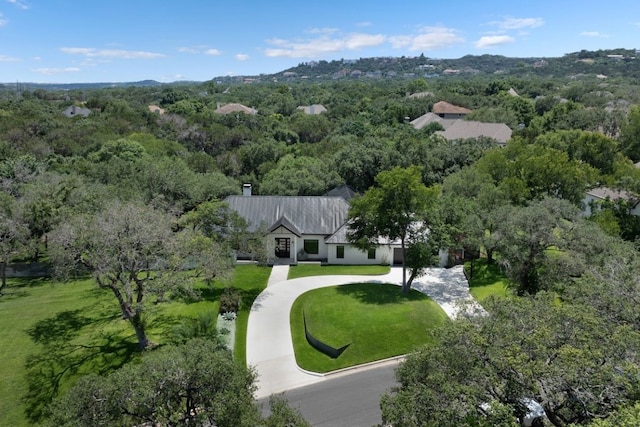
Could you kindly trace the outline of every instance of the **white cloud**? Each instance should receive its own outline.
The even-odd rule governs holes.
[[[388,38],[394,48],[402,48],[407,47],[412,51],[416,51],[435,50],[450,47],[465,41],[463,37],[454,29],[440,26],[436,27],[425,27],[421,28],[419,34],[411,35],[400,35]]]
[[[64,53],[75,55],[81,55],[93,58],[97,57],[104,58],[135,59],[152,59],[166,56],[164,54],[142,51],[135,51],[116,49],[106,49],[84,48],[69,48],[65,47],[60,49]]]
[[[245,61],[249,59],[249,55],[245,54],[236,54],[235,57],[236,60],[241,61]]]
[[[0,14],[0,27],[1,27],[7,24],[8,22],[9,21],[3,18],[1,12]]]
[[[206,55],[213,56],[217,56],[222,54],[223,53],[219,50],[214,48],[211,48],[204,51],[205,56]]]
[[[24,10],[29,9],[29,5],[25,2],[21,0],[5,0],[9,3],[14,5],[19,8]]]
[[[21,60],[19,58],[11,57],[3,55],[0,55],[0,62],[16,62]]]
[[[479,49],[484,49],[491,48],[507,44],[512,43],[516,40],[512,37],[507,35],[494,35],[492,36],[484,36],[475,42],[474,41],[474,46]]]
[[[347,50],[357,50],[365,47],[376,46],[385,42],[387,38],[383,35],[376,35],[360,33],[353,33],[338,37],[331,37],[327,35],[312,39],[300,40],[295,41],[275,38],[266,40],[267,43],[275,47],[265,49],[266,56],[273,57],[288,57],[292,58],[313,57],[320,57],[328,53],[332,53]]]
[[[324,27],[326,28],[312,28],[305,31],[306,33],[311,34],[332,34],[338,32],[338,29],[336,28]]]
[[[579,34],[582,36],[596,38],[607,38],[610,36],[596,31],[586,31]]]
[[[178,48],[178,51],[184,53],[188,53],[195,54],[199,53],[199,50],[193,48],[185,47],[182,47]]]
[[[79,72],[81,68],[73,67],[68,67],[66,68],[42,68],[34,69],[31,71],[38,73],[48,75],[59,74],[70,73]]]
[[[368,21],[364,21],[366,22],[359,22],[354,25],[357,27],[368,27],[372,25],[372,23]]]
[[[500,21],[492,21],[490,24],[497,26],[504,30],[511,30],[527,28],[536,28],[544,25],[544,20],[541,18],[519,18],[507,17]]]

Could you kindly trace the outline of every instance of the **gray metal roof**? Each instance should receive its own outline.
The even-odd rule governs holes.
[[[331,235],[336,231],[347,221],[349,205],[343,197],[317,196],[229,196],[225,200],[231,208],[248,221],[250,228],[254,230],[262,225],[269,229],[280,224],[284,226],[283,221],[292,226],[302,234]]]

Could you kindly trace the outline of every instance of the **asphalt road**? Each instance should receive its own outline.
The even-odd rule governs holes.
[[[341,374],[337,376],[318,383],[290,390],[284,393],[291,406],[300,410],[307,421],[314,427],[370,427],[381,423],[381,413],[379,405],[381,395],[396,384],[394,370],[397,365],[393,363],[352,373]],[[268,415],[268,398],[257,401],[263,405],[263,412]]]

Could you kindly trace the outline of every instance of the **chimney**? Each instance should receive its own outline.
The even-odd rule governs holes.
[[[247,183],[243,184],[243,196],[247,196],[247,197],[252,195],[252,186],[250,183]]]

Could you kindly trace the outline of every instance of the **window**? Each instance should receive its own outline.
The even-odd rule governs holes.
[[[376,249],[374,248],[368,250],[368,259],[376,259]]]
[[[341,259],[345,258],[344,257],[344,246],[337,246],[336,249],[336,258]]]
[[[304,252],[308,254],[318,254],[319,252],[319,245],[318,240],[304,240]]]

